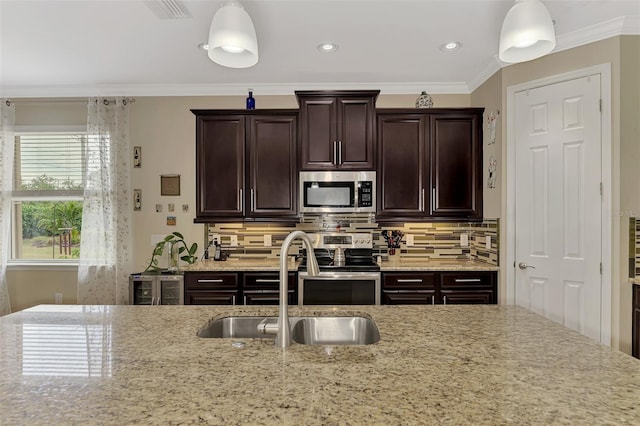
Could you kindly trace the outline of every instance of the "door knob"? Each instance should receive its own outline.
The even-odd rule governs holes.
[[[519,268],[523,270],[530,268],[535,269],[535,266],[529,265],[523,262],[520,262],[518,265]]]

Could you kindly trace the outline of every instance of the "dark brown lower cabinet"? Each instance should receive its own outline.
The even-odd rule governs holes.
[[[246,305],[279,305],[279,287],[280,285],[279,272],[245,272],[243,275],[243,303]],[[297,274],[291,271],[288,275],[288,305],[297,305]]]
[[[241,304],[239,281],[238,273],[202,272],[185,272],[184,277],[184,284],[185,288],[184,301],[185,305],[232,305]]]
[[[497,304],[497,272],[489,271],[479,271],[477,272],[395,272],[383,273],[382,286],[382,304]]]
[[[280,281],[278,272],[233,272],[229,273],[217,272],[185,272],[185,285],[184,304],[189,305],[279,305],[279,289]],[[294,271],[288,274],[288,304],[297,305],[297,275]]]
[[[640,358],[640,285],[634,284],[633,287],[633,304],[632,337],[632,355],[637,358]]]

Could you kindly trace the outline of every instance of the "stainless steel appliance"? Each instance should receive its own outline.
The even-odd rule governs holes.
[[[299,193],[300,210],[301,214],[310,213],[376,213],[376,171],[304,171],[299,174]]]
[[[180,305],[184,304],[184,283],[182,274],[167,274],[148,272],[130,275],[130,295],[129,304],[152,305]]]
[[[380,267],[375,261],[373,255],[373,236],[368,233],[318,233],[309,235],[313,241],[314,251],[320,270],[320,274],[316,276],[309,276],[305,270],[306,251],[303,251],[303,257],[298,274],[298,305],[354,305],[381,304],[381,280]],[[340,250],[344,255],[344,264],[342,264]],[[338,259],[335,258],[338,251]]]

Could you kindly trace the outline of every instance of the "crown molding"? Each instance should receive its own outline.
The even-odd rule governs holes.
[[[558,35],[556,39],[556,48],[550,53],[555,53],[609,38],[622,35],[640,35],[640,15],[635,16],[624,16],[616,18],[597,24],[586,27],[579,30],[564,34]]]
[[[472,93],[478,88],[486,81],[498,71],[503,67],[503,66],[496,53],[488,62],[478,75],[468,83],[468,93]]]
[[[241,83],[229,84],[176,84],[158,85],[154,84],[126,85],[76,86],[35,86],[7,87],[0,89],[3,98],[83,97],[102,96],[136,96],[140,97],[200,96],[245,96],[248,87],[253,88],[254,93],[262,95],[293,95],[295,90],[344,90],[375,89],[387,94],[415,94],[425,90],[432,94],[469,94],[467,83],[461,82],[439,83],[429,82],[395,83],[379,83],[332,83],[276,84]]]
[[[556,36],[556,47],[551,53],[555,53],[584,45],[613,37],[624,35],[640,35],[640,15],[624,16],[616,18],[568,33]],[[473,92],[479,87],[497,71],[513,64],[501,62],[496,54],[493,59],[478,76],[469,82],[469,93]]]

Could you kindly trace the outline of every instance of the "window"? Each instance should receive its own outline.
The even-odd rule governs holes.
[[[82,198],[84,186],[84,164],[87,137],[85,132],[63,133],[17,133],[15,140],[14,189],[12,196],[13,207],[12,214],[12,259],[22,261],[44,261],[69,262],[79,258],[82,223]]]

